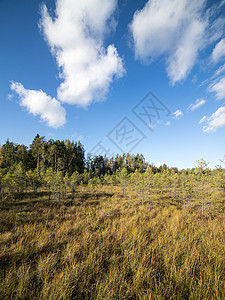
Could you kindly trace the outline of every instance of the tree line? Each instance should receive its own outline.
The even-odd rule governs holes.
[[[65,176],[66,172],[70,176],[75,172],[81,174],[85,171],[90,173],[91,177],[114,173],[119,169],[125,167],[129,173],[135,171],[136,169],[141,172],[145,171],[148,165],[143,155],[141,154],[133,155],[129,154],[117,155],[114,157],[109,158],[105,156],[99,155],[93,157],[89,152],[85,158],[85,151],[84,147],[81,143],[68,140],[62,140],[64,141],[50,139],[46,141],[44,136],[41,137],[37,134],[29,147],[22,144],[17,144],[8,140],[0,148],[0,167],[6,171],[10,170],[12,168],[16,168],[16,165],[20,164],[25,171],[34,170],[38,172],[45,172],[48,168],[52,168],[55,172],[60,170]],[[160,172],[168,167],[164,165],[158,168],[153,166],[154,172]]]
[[[191,202],[196,197],[201,198],[203,211],[207,188],[207,193],[211,193],[209,198],[216,197],[215,191],[220,195],[225,186],[225,178],[224,169],[220,166],[213,170],[209,169],[207,164],[202,158],[198,163],[197,167],[180,171],[176,168],[169,168],[164,164],[158,168],[146,162],[144,156],[140,154],[134,155],[129,154],[118,155],[110,158],[99,155],[94,157],[89,154],[85,155],[85,151],[84,147],[81,143],[68,140],[63,141],[50,139],[46,141],[45,137],[41,137],[37,134],[29,147],[20,144],[16,144],[8,140],[0,148],[0,194],[2,199],[9,197],[23,197],[25,193],[32,192],[36,194],[38,189],[48,191],[50,200],[52,198],[60,200],[69,194],[73,199],[75,194],[77,186],[83,184],[91,186],[106,185],[120,185],[124,196],[131,198],[136,194],[143,202],[147,199],[150,204],[154,198],[166,196],[172,199],[187,202]]]
[[[68,140],[63,141],[50,139],[47,141],[44,136],[37,134],[32,142],[28,147],[22,144],[17,144],[8,140],[0,148],[0,192],[3,198],[5,194],[23,195],[24,191],[30,191],[32,188],[36,193],[38,188],[42,186],[44,181],[50,187],[50,181],[55,182],[55,176],[72,178],[79,177],[78,182],[86,183],[91,179],[104,177],[106,174],[111,175],[125,166],[129,173],[138,170],[143,173],[148,165],[145,161],[144,156],[139,154],[135,155],[125,154],[110,158],[100,155],[94,157],[89,154],[85,155],[85,151],[84,147],[81,143]],[[155,171],[161,171],[161,169],[155,168]]]

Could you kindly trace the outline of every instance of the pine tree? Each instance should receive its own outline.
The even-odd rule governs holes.
[[[202,215],[204,215],[205,207],[205,188],[206,174],[206,170],[205,170],[209,163],[207,163],[203,158],[197,161],[198,166],[196,167],[196,171],[197,177],[200,183],[200,192],[202,207]]]
[[[70,187],[71,189],[72,195],[72,199],[74,199],[75,194],[77,187],[79,183],[80,177],[78,172],[76,170],[71,176],[69,182]]]
[[[40,137],[38,133],[30,146],[30,148],[34,157],[35,157],[36,161],[36,167],[38,172],[39,172],[39,168],[41,156],[41,153],[43,156],[43,149],[44,137]]]
[[[145,188],[147,191],[149,207],[150,209],[151,203],[151,194],[153,186],[153,180],[154,174],[152,170],[151,166],[148,166],[144,174],[143,173],[144,178],[143,178],[144,180],[144,184]]]
[[[4,188],[3,184],[4,172],[2,168],[0,166],[0,194],[3,201],[4,195]]]
[[[51,199],[51,195],[53,195],[54,200],[55,198],[55,191],[54,184],[55,178],[55,174],[52,167],[49,167],[46,171],[44,177],[44,181],[48,189],[49,195],[49,200]]]
[[[0,147],[0,167],[1,167],[3,160],[3,151],[1,147],[1,144]]]
[[[31,188],[32,188],[34,193],[37,194],[37,190],[40,185],[41,187],[42,180],[40,175],[37,169],[33,170],[30,170],[26,172],[26,178],[28,186],[29,191],[29,193]]]
[[[123,168],[119,170],[117,174],[117,178],[122,188],[124,198],[126,195],[126,189],[128,182],[128,173],[126,168],[124,166]]]

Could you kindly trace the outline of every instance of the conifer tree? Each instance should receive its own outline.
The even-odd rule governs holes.
[[[198,166],[196,168],[196,174],[200,184],[200,193],[202,209],[202,215],[204,214],[205,208],[205,190],[206,172],[206,167],[207,167],[209,163],[207,163],[202,157],[201,159],[197,161]]]
[[[148,166],[144,174],[143,173],[144,179],[144,184],[145,188],[147,191],[149,206],[150,209],[151,201],[151,194],[153,186],[153,180],[154,174],[152,170],[151,166]]]
[[[124,167],[118,171],[117,176],[119,182],[122,188],[124,198],[126,195],[126,189],[128,182],[128,173],[126,168]]]
[[[72,199],[74,199],[75,194],[77,187],[78,186],[80,177],[78,172],[76,170],[71,176],[69,182],[69,183],[71,190],[72,195]]]
[[[1,144],[0,147],[0,167],[1,167],[3,160],[3,151],[1,147]]]
[[[32,153],[36,160],[36,166],[38,172],[39,170],[40,161],[41,157],[41,154],[43,154],[43,149],[44,137],[40,137],[39,134],[37,134],[34,139],[31,145],[30,144],[30,148],[32,152]]]

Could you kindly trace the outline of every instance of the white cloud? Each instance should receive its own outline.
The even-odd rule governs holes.
[[[164,165],[164,163],[159,162],[155,162],[157,163],[154,163],[154,166],[158,168],[159,168],[159,167]]]
[[[206,1],[204,0],[195,0],[191,1],[187,0],[149,0],[143,9],[135,12],[130,28],[133,36],[135,52],[135,58],[150,62],[161,55],[167,55],[167,72],[173,84],[178,81],[183,79],[187,76],[194,64],[198,55],[199,50],[202,48],[206,40],[204,35],[208,22],[206,17],[202,18],[202,14]]]
[[[71,135],[72,139],[76,140],[77,141],[81,141],[84,137],[81,135],[80,135],[76,132]]]
[[[217,129],[222,127],[225,126],[225,107],[223,106],[222,106],[214,113],[209,117],[204,116],[200,121],[200,123],[207,122],[207,125],[203,127],[203,131],[206,132],[212,132],[217,130]]]
[[[216,71],[214,75],[214,77],[218,76],[225,71],[225,63],[219,67]]]
[[[172,125],[171,124],[170,120],[169,122],[168,120],[165,125],[168,126]]]
[[[13,94],[8,94],[8,100],[11,101],[13,100]]]
[[[223,78],[220,78],[213,82],[209,87],[209,91],[217,93],[216,94],[216,99],[219,100],[225,99],[225,77],[221,77]]]
[[[202,116],[204,117],[199,121],[199,124],[201,124],[207,121],[207,117],[206,116]]]
[[[217,41],[223,36],[224,32],[224,30],[225,20],[223,16],[219,16],[217,15],[221,13],[221,8],[219,3],[215,4],[208,10],[208,16],[211,16],[211,19],[215,18],[213,19],[215,20],[211,20],[211,22],[207,29],[207,39],[209,44],[213,43]]]
[[[181,39],[179,44],[174,55],[173,53],[168,60],[168,64],[167,71],[170,78],[173,84],[181,79],[185,79],[188,74],[194,65],[195,62],[198,55],[199,50],[202,45],[202,38],[204,33],[205,25],[197,20],[192,22],[189,26]]]
[[[220,8],[225,5],[225,0],[221,0],[220,5],[219,3],[219,8]]]
[[[111,84],[115,77],[120,78],[124,73],[123,61],[119,56],[114,45],[109,45],[106,49],[104,46],[104,37],[111,31],[115,29],[115,21],[113,17],[117,4],[117,0],[57,0],[56,5],[55,18],[51,17],[45,5],[42,10],[42,18],[40,24],[46,40],[50,46],[52,54],[56,57],[56,61],[59,68],[61,70],[60,77],[62,81],[57,91],[57,97],[60,101],[71,104],[76,104],[84,107],[95,101],[103,99],[108,91]]]
[[[46,122],[49,127],[58,128],[66,123],[66,111],[56,99],[49,96],[41,90],[31,90],[25,89],[21,83],[16,82],[12,82],[10,87],[12,91],[16,92],[20,99],[20,105],[26,108],[28,112],[36,116],[39,115],[42,121]]]
[[[196,103],[191,104],[188,108],[187,110],[189,110],[193,111],[199,108],[205,104],[206,102],[206,100],[202,99],[198,99],[194,102]]]
[[[213,81],[214,79],[214,85],[218,80],[220,75],[221,77],[222,75],[225,71],[225,63],[219,67],[214,73],[211,77],[201,82],[200,87],[207,83],[209,83]],[[213,85],[212,83],[211,86]],[[209,89],[210,91],[210,86]]]
[[[218,62],[221,58],[225,57],[225,38],[224,38],[220,40],[216,45],[213,50],[212,57],[212,58],[214,62]]]
[[[183,117],[183,112],[181,110],[177,110],[173,113],[174,117],[174,118],[178,119]]]
[[[148,126],[148,128],[153,129],[157,126],[153,123],[149,123]]]

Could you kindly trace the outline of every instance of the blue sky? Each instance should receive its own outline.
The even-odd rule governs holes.
[[[29,145],[37,133],[47,138],[60,139],[81,140],[87,152],[94,154],[113,154],[125,152],[142,153],[149,163],[163,163],[181,168],[194,167],[197,160],[203,157],[213,167],[218,164],[225,153],[225,1],[185,0],[153,0],[149,1],[115,0],[49,0],[43,1],[31,0],[0,0],[0,129],[0,144],[4,144],[7,138],[12,141]]]

